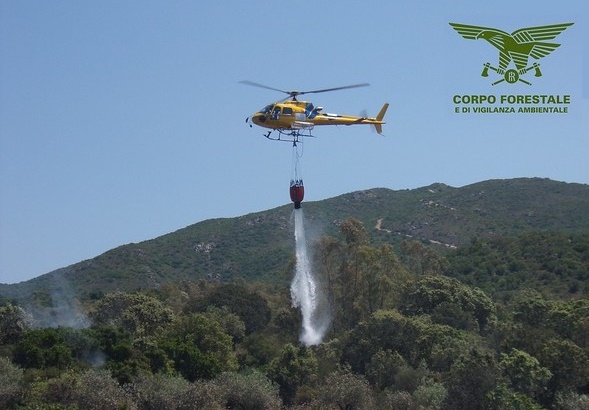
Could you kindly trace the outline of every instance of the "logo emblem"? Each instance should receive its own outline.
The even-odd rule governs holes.
[[[485,63],[481,74],[484,78],[489,76],[489,70],[496,72],[501,78],[491,84],[495,85],[505,81],[510,84],[521,82],[530,86],[532,83],[522,78],[533,68],[536,77],[541,77],[540,65],[537,61],[529,66],[529,57],[538,60],[548,55],[561,45],[550,41],[574,23],[566,23],[543,26],[524,28],[517,30],[510,34],[506,32],[493,28],[455,23],[448,23],[463,37],[470,40],[484,39],[499,50],[499,62],[498,67],[492,66],[489,62]],[[515,68],[508,68],[512,61]]]

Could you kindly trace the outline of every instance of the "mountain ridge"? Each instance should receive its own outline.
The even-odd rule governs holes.
[[[517,178],[488,180],[457,188],[440,183],[414,189],[396,190],[377,188],[352,192],[324,200],[303,203],[308,235],[338,235],[339,222],[349,218],[358,219],[364,224],[373,242],[398,244],[406,239],[417,240],[441,249],[454,249],[469,243],[473,238],[507,236],[529,231],[555,230],[570,233],[589,232],[589,185],[561,182],[540,178]],[[0,284],[0,296],[9,299],[32,300],[42,305],[51,303],[51,295],[67,292],[87,298],[118,290],[127,291],[156,288],[165,282],[203,279],[227,281],[240,277],[249,281],[267,281],[285,285],[290,279],[294,258],[291,204],[276,208],[232,218],[219,218],[202,221],[150,240],[122,245],[97,256],[16,284]]]

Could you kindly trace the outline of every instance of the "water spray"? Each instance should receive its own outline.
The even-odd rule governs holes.
[[[307,346],[315,345],[321,343],[328,326],[327,316],[321,313],[321,292],[317,281],[312,272],[312,266],[307,246],[307,240],[304,227],[304,217],[301,205],[304,195],[303,181],[300,172],[300,160],[302,153],[296,143],[293,143],[293,174],[290,185],[290,196],[294,206],[296,257],[295,275],[291,284],[291,295],[293,306],[301,309],[302,319],[302,332],[299,340]]]

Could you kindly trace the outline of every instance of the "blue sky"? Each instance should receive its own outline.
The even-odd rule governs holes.
[[[291,172],[291,149],[287,144],[271,142],[262,137],[263,129],[246,127],[245,117],[283,95],[239,84],[244,79],[283,89],[315,89],[369,82],[371,87],[305,96],[328,112],[375,115],[386,100],[390,103],[383,137],[375,135],[368,126],[316,128],[318,138],[305,142],[302,168],[308,202],[362,189],[377,187],[409,189],[441,182],[457,187],[494,178],[545,177],[565,182],[589,183],[587,30],[581,1],[484,1],[474,7],[471,1],[364,2],[170,1],[23,1],[0,2],[0,283],[19,282],[95,256],[120,245],[150,239],[209,218],[237,216],[289,204],[288,185]],[[576,23],[553,40],[563,45],[540,61],[544,77],[527,76],[533,85],[503,83],[491,87],[492,79],[479,76],[485,61],[497,65],[498,53],[488,42],[462,39],[447,23],[451,22],[494,27],[510,32],[523,27],[570,22]],[[528,94],[572,95],[568,114],[454,114],[453,95]]]

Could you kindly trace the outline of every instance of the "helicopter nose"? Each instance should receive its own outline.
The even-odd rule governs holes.
[[[258,125],[265,122],[267,118],[265,115],[261,114],[254,114],[252,117],[252,122],[253,122]]]

